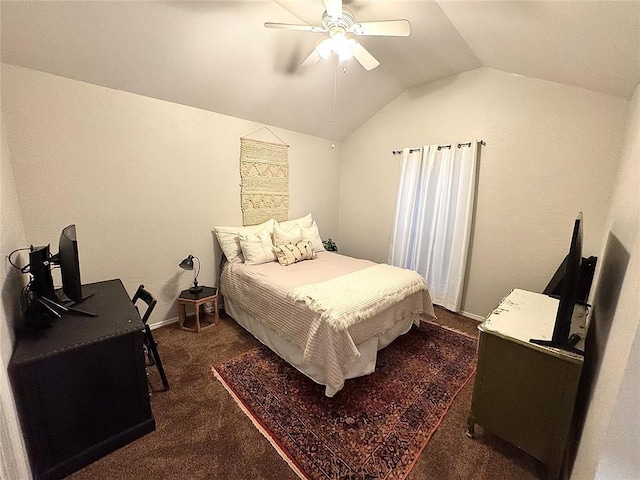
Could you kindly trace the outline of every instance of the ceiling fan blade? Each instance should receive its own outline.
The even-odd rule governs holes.
[[[393,20],[369,22],[354,23],[351,27],[349,31],[357,35],[386,36],[410,36],[410,24],[408,20],[402,19],[400,20]]]
[[[326,12],[331,17],[338,18],[342,16],[342,0],[323,0]]]
[[[265,22],[264,25],[267,28],[288,30],[307,31],[315,33],[324,33],[328,31],[322,27],[306,25],[300,25],[279,23],[269,22]]]
[[[356,42],[352,47],[352,52],[354,57],[365,69],[365,70],[369,71],[375,68],[380,64],[378,60],[369,53],[360,43]]]

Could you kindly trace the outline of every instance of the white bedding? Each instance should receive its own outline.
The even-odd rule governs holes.
[[[364,344],[370,352],[371,340],[390,332],[396,336],[407,331],[402,325],[412,321],[417,322],[421,314],[434,317],[433,307],[426,285],[417,273],[388,266],[382,269],[375,267],[375,263],[328,252],[318,252],[318,258],[283,267],[275,261],[259,265],[248,265],[241,263],[226,263],[223,269],[221,281],[221,294],[237,308],[248,314],[270,332],[269,337],[275,334],[299,350],[301,360],[323,374],[309,376],[327,386],[326,393],[329,397],[342,388],[345,379],[350,377],[350,367],[360,359]],[[344,323],[342,328],[335,328],[322,312],[312,310],[302,301],[293,301],[290,297],[291,292],[297,289],[309,296],[307,285],[318,284],[327,292],[335,291],[335,284],[344,286],[344,280],[350,276],[356,276],[361,282],[370,277],[367,287],[375,295],[376,288],[382,301],[375,300],[381,307],[372,309],[364,316],[352,316],[360,320]],[[375,275],[376,270],[387,270],[387,274],[394,272],[401,277],[406,275],[414,285],[402,294],[395,295],[386,290],[384,275]],[[383,347],[391,341],[386,335],[385,342],[379,342],[378,349]],[[384,299],[394,296],[396,300],[389,306]],[[262,341],[280,354],[275,347],[253,332]],[[414,275],[420,279],[416,288]],[[345,312],[343,304],[340,311]],[[326,295],[321,302],[326,302]]]
[[[414,271],[395,267],[385,264],[376,264],[354,272],[339,276],[323,282],[304,285],[293,289],[288,292],[287,296],[293,300],[303,302],[315,313],[320,315],[321,320],[325,321],[336,330],[342,330],[369,319],[410,295],[419,291],[427,289],[425,280]]]

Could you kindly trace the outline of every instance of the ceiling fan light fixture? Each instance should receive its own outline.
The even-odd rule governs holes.
[[[332,52],[338,55],[339,62],[341,63],[346,61],[353,57],[352,48],[358,43],[353,39],[349,38],[343,33],[336,33],[331,37],[320,42],[315,49],[319,56],[326,61],[328,60]]]
[[[326,61],[329,57],[332,51],[332,44],[331,39],[327,38],[327,39],[323,40],[315,49],[318,54]]]
[[[343,63],[353,57],[353,54],[350,48],[349,50],[344,50],[339,53],[338,55],[338,59],[339,63]]]
[[[347,37],[345,33],[339,32],[331,36],[330,40],[329,38],[330,51],[338,55],[339,62],[341,63],[346,61],[353,57],[352,48],[357,42],[353,39]]]
[[[351,48],[351,45],[349,44],[349,40],[344,33],[338,32],[330,37],[332,51],[337,54],[340,54],[346,50]]]
[[[338,52],[339,62],[343,63],[350,59],[354,56],[352,48],[358,43],[353,39],[348,39],[346,43],[342,45],[340,51]]]

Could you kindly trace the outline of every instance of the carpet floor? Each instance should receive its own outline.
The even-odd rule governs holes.
[[[241,410],[211,371],[211,365],[219,365],[262,345],[228,317],[221,319],[219,325],[197,334],[178,329],[177,324],[156,329],[154,333],[171,387],[168,392],[161,392],[162,385],[155,369],[151,370],[150,383],[155,392],[151,398],[156,424],[155,431],[110,454],[68,477],[73,480],[96,479],[237,479],[294,480],[297,476]],[[447,480],[470,479],[541,479],[546,477],[546,468],[538,461],[478,426],[474,440],[466,437],[466,418],[470,406],[473,384],[473,378],[460,391],[408,476],[408,480],[429,479]],[[437,308],[438,323],[477,337],[477,322]]]

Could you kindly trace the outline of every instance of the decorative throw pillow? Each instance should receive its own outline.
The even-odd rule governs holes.
[[[279,222],[278,223],[283,229],[288,230],[292,227],[297,226],[303,227],[304,228],[308,228],[312,226],[313,220],[311,212],[303,217],[296,219]]]
[[[240,236],[242,235],[255,234],[265,227],[268,231],[272,231],[276,221],[272,219],[258,225],[242,227],[214,227],[214,231],[223,252],[229,262],[243,262],[243,258],[240,243]]]
[[[301,227],[297,226],[291,226],[287,229],[282,228],[279,224],[276,224],[273,229],[273,242],[276,246],[284,244],[292,243],[296,243],[302,240],[302,232]]]
[[[263,228],[256,234],[241,235],[239,239],[245,264],[250,265],[257,265],[274,261],[276,260],[276,256],[273,251],[273,245],[269,231],[265,228]]]
[[[312,242],[313,247],[316,252],[323,251],[325,250],[319,232],[317,225],[314,220],[310,228],[302,228],[302,240],[308,240]]]
[[[306,260],[315,259],[317,256],[310,241],[300,241],[294,244],[285,244],[274,247],[273,250],[277,257],[279,263],[284,266],[288,266],[294,263]]]

